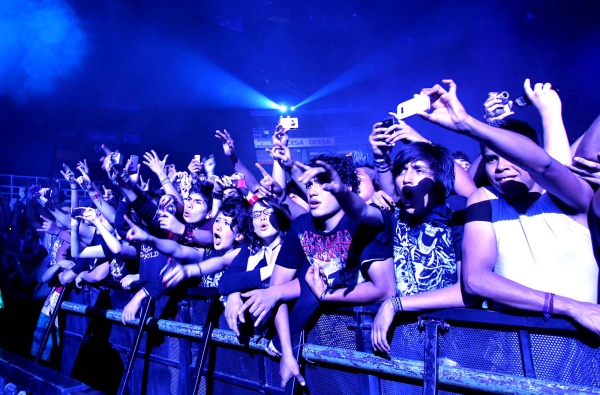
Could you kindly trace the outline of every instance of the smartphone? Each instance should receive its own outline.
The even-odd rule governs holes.
[[[131,155],[130,158],[130,165],[128,169],[128,172],[131,173],[136,173],[137,171],[139,161],[139,157],[136,155]]]
[[[386,128],[386,129],[390,127],[395,123],[396,123],[395,119],[387,119],[380,121],[382,125],[378,127],[380,128]]]
[[[298,118],[292,118],[288,116],[289,117],[281,117],[279,123],[284,129],[298,129]]]
[[[199,155],[195,155],[194,157],[194,161],[195,160],[199,162],[201,161],[201,156]]]
[[[81,217],[86,209],[86,207],[76,207],[78,208],[73,208],[71,212],[71,217],[73,218],[77,217]]]
[[[401,103],[397,107],[397,114],[399,119],[404,119],[421,112],[427,112],[430,108],[430,100],[429,96],[425,95],[419,95],[411,99]]]

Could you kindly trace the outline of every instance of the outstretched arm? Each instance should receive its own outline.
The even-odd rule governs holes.
[[[459,101],[456,95],[456,84],[451,80],[442,80],[450,86],[448,92],[439,85],[422,90],[433,99],[432,113],[421,113],[421,117],[448,129],[472,137],[504,158],[527,171],[538,184],[580,214],[587,211],[593,192],[586,182],[576,177],[563,165],[554,159],[542,148],[526,137],[506,130],[490,126],[470,116]],[[531,101],[545,99],[540,97],[530,97]]]
[[[324,179],[325,183],[322,184],[322,188],[330,192],[335,196],[343,210],[349,217],[358,222],[374,226],[380,226],[384,224],[382,215],[380,210],[368,205],[358,194],[351,192],[349,188],[342,182],[341,178],[335,169],[325,162],[321,161],[315,163],[320,167],[311,167],[299,162],[295,162],[295,166],[305,171],[300,178],[301,182],[307,183],[318,175]]]
[[[221,141],[225,155],[229,157],[231,161],[234,166],[235,171],[243,174],[246,182],[247,187],[250,191],[254,192],[259,188],[259,183],[255,177],[239,158],[236,153],[234,149],[234,141],[228,132],[224,128],[223,132],[217,130],[214,135]]]

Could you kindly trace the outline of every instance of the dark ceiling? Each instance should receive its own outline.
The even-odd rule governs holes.
[[[0,154],[14,156],[16,146],[20,152],[11,165],[3,162],[0,173],[47,174],[46,168],[56,169],[47,162],[61,158],[61,138],[66,146],[91,143],[81,136],[90,130],[135,129],[144,137],[161,130],[193,128],[182,111],[195,111],[203,117],[222,117],[265,106],[260,97],[293,105],[313,96],[305,108],[344,103],[382,108],[374,120],[422,88],[452,77],[459,85],[459,96],[469,111],[479,116],[488,90],[508,90],[513,97],[522,93],[523,80],[528,77],[535,82],[551,82],[561,88],[565,120],[571,138],[579,136],[597,115],[600,104],[595,88],[599,86],[600,32],[596,10],[583,6],[584,2],[531,0],[496,2],[469,1],[329,0],[233,0],[113,0],[29,1],[27,8],[17,0],[4,0],[0,8],[0,32],[5,37],[0,46],[0,121],[6,137]],[[98,108],[118,109],[126,114],[100,114]],[[141,112],[151,125],[126,113]],[[521,113],[526,120],[538,121],[534,112]],[[32,154],[40,158],[36,166],[30,166]]]

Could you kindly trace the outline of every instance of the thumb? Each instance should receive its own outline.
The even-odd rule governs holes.
[[[299,373],[297,373],[294,377],[297,379],[299,384],[304,387],[306,383],[304,377]]]

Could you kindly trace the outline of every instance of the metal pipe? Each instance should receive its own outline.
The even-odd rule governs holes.
[[[590,394],[600,394],[600,388],[596,388],[564,384],[543,380],[505,374],[499,374],[465,368],[440,365],[438,372],[439,383],[457,387],[473,389],[493,393],[512,393],[522,395],[533,395],[542,394],[547,395],[571,393]],[[424,370],[422,361],[400,358],[393,358],[387,359],[368,353],[313,344],[304,344],[302,353],[302,357],[309,362],[319,362],[361,370],[372,373],[404,378],[423,380]],[[230,330],[215,328],[212,333],[211,341],[254,350],[262,351],[268,343],[267,339],[257,336],[251,336],[245,344],[240,343],[237,336]],[[154,320],[156,325],[161,332],[187,336],[200,339],[203,333],[202,326],[165,320]],[[87,306],[69,302],[63,302],[61,306],[63,310],[81,314],[89,314]],[[121,322],[121,311],[106,310],[102,313],[110,320]],[[140,320],[135,320],[131,325],[138,325]]]

